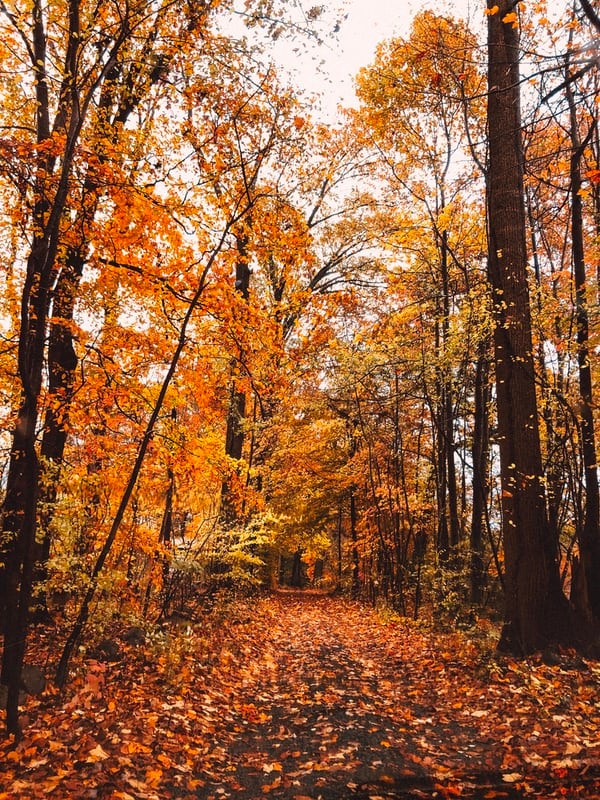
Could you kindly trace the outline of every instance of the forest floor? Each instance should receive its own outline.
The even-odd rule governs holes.
[[[496,658],[484,634],[444,633],[339,598],[299,593],[279,593],[230,604],[206,614],[193,626],[157,636],[136,647],[123,644],[120,661],[108,662],[81,655],[67,690],[62,695],[50,686],[41,696],[28,698],[23,711],[24,738],[16,745],[0,738],[0,798],[110,798],[114,800],[169,800],[173,798],[215,800],[395,798],[431,798],[600,797],[600,665],[570,654],[522,661]],[[32,651],[47,646],[40,631]]]

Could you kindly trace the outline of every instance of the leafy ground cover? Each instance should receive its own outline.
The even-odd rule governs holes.
[[[281,593],[212,610],[193,626],[170,630],[137,646],[124,644],[121,658],[113,663],[83,656],[66,693],[60,695],[50,686],[39,698],[29,698],[24,709],[25,736],[17,745],[6,740],[0,743],[0,798],[108,798],[124,800],[187,798],[254,800],[261,798],[315,799],[415,797],[600,797],[600,665],[564,652],[522,662],[493,658],[489,647],[465,633],[443,634],[339,598],[295,593]],[[37,650],[49,647],[40,634]]]

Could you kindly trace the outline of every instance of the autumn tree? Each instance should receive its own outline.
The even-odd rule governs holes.
[[[42,486],[40,522],[44,539],[40,560],[43,566],[50,554],[51,524],[68,429],[69,411],[75,387],[75,378],[79,361],[75,345],[75,310],[79,297],[79,287],[90,250],[94,224],[102,198],[108,195],[115,199],[115,194],[109,187],[109,181],[121,180],[123,187],[134,179],[136,154],[128,145],[131,138],[124,130],[133,113],[146,103],[142,116],[146,117],[146,126],[151,125],[153,116],[151,103],[159,103],[167,76],[173,69],[174,55],[196,41],[211,11],[209,4],[198,13],[184,13],[178,8],[160,7],[145,26],[115,56],[114,62],[99,87],[98,103],[93,108],[85,135],[89,150],[86,163],[82,164],[66,203],[72,221],[64,236],[64,252],[60,256],[56,283],[53,289],[48,346],[48,394],[40,452],[45,473]],[[52,41],[53,31],[47,31],[48,40]],[[156,92],[159,82],[163,88]]]
[[[531,333],[531,317],[527,276],[526,222],[524,202],[523,156],[519,94],[519,29],[517,16],[510,3],[488,6],[488,106],[489,158],[487,182],[488,221],[488,264],[494,312],[494,339],[499,447],[501,461],[503,532],[506,567],[506,620],[500,645],[503,649],[526,653],[546,646],[553,641],[567,641],[572,637],[567,602],[561,590],[556,531],[551,530],[548,519],[544,486]]]
[[[481,153],[477,144],[483,134],[482,73],[477,64],[477,42],[463,22],[425,12],[416,15],[409,39],[393,39],[380,46],[377,61],[358,77],[359,96],[362,101],[361,116],[379,153],[382,177],[389,189],[389,202],[397,204],[396,233],[389,241],[390,257],[400,261],[399,271],[405,271],[408,294],[398,298],[400,303],[420,302],[430,316],[431,341],[426,345],[428,352],[423,361],[422,384],[431,412],[437,516],[436,538],[440,564],[458,568],[465,550],[466,509],[465,478],[459,474],[460,455],[464,452],[463,420],[475,417],[472,470],[475,497],[470,544],[473,549],[471,574],[475,597],[481,597],[483,547],[487,499],[488,424],[489,409],[486,397],[489,337],[479,261],[482,250],[482,210],[476,200]],[[476,348],[478,366],[471,372],[472,348]]]
[[[590,358],[590,325],[589,320],[590,294],[587,264],[584,214],[583,169],[584,154],[598,124],[597,108],[592,109],[582,133],[582,114],[577,112],[576,89],[569,51],[566,60],[564,77],[566,98],[569,112],[569,134],[571,153],[569,161],[569,183],[571,218],[572,265],[575,290],[575,311],[579,392],[579,419],[585,490],[585,511],[580,537],[581,571],[583,582],[583,597],[579,598],[596,619],[600,621],[600,588],[598,581],[600,574],[600,494],[598,478],[597,451],[593,405],[593,388]]]
[[[18,687],[25,646],[25,633],[32,590],[41,466],[37,448],[38,423],[46,357],[46,331],[53,301],[60,298],[59,283],[72,284],[78,265],[63,259],[65,230],[72,189],[85,166],[81,142],[99,92],[106,83],[116,79],[120,64],[129,59],[129,76],[134,77],[136,70],[126,49],[136,34],[149,36],[156,18],[144,2],[124,10],[112,5],[105,5],[99,18],[78,2],[71,2],[51,13],[36,1],[26,15],[3,6],[13,53],[23,52],[21,64],[28,64],[22,95],[25,118],[19,134],[5,141],[5,159],[30,214],[23,222],[31,243],[28,251],[22,254],[26,263],[19,324],[18,367],[21,395],[16,416],[3,512],[3,541],[2,598],[5,620],[5,636],[2,681],[9,684],[8,727],[15,731]],[[61,348],[53,337],[53,354],[61,350],[67,371],[74,366],[68,344]],[[86,203],[96,180],[88,171]],[[58,362],[52,367],[53,385],[60,367]],[[55,416],[49,425],[54,426],[60,413],[54,408]],[[83,211],[84,229],[88,215]],[[51,53],[50,40],[57,51]]]
[[[356,285],[368,280],[375,267],[370,249],[377,234],[370,221],[377,202],[368,192],[353,185],[362,168],[361,148],[343,130],[331,132],[312,122],[306,108],[274,83],[267,72],[262,83],[250,83],[236,107],[229,92],[222,108],[212,107],[204,116],[209,118],[189,129],[201,164],[207,147],[195,134],[205,130],[207,122],[224,130],[231,124],[241,167],[237,179],[244,192],[253,199],[252,213],[238,229],[234,245],[237,257],[229,304],[222,314],[223,346],[234,354],[226,435],[226,451],[231,461],[231,471],[224,483],[222,517],[231,526],[244,526],[257,499],[256,489],[263,493],[263,502],[269,502],[271,490],[267,480],[270,458],[277,457],[274,430],[279,430],[278,413],[285,413],[285,386],[297,379],[289,371],[304,351],[323,343],[325,325],[317,321],[333,301],[328,297],[340,299]],[[231,174],[213,188],[223,204],[230,191]],[[201,121],[203,109],[192,112]],[[308,336],[306,326],[313,324],[313,334]]]
[[[155,229],[156,242],[146,244],[155,257],[154,267],[161,265],[173,229],[185,229],[181,214],[181,190],[178,208],[169,205],[163,190],[173,167],[143,151],[141,129],[146,124],[146,141],[156,116],[166,120],[170,104],[184,95],[191,50],[208,56],[202,63],[215,63],[227,47],[223,36],[212,50],[205,26],[212,6],[204,4],[201,9],[185,4],[105,4],[98,13],[84,3],[74,2],[49,8],[35,2],[27,14],[4,5],[7,63],[15,63],[22,81],[15,92],[8,72],[3,73],[7,95],[14,98],[14,135],[2,139],[4,173],[24,211],[14,224],[24,234],[16,250],[17,264],[24,263],[20,307],[18,361],[21,395],[17,402],[3,518],[2,601],[5,612],[5,642],[2,680],[9,683],[9,728],[16,730],[16,701],[37,552],[35,535],[40,523],[49,530],[72,409],[79,358],[77,310],[85,265],[93,254],[93,270],[113,277],[112,300],[120,297],[118,273],[145,277],[152,269],[134,262],[132,242],[140,232],[131,218],[141,206],[165,209],[163,229],[147,217],[148,230]],[[184,284],[190,269],[209,270],[227,239],[229,228],[246,207],[243,195],[224,217],[215,206],[198,227],[205,235],[198,256],[183,266],[191,236],[174,238],[184,245],[175,283]],[[196,295],[174,287],[158,268],[149,276],[148,287],[162,287],[187,310],[175,312],[175,369],[185,342]],[[152,413],[137,458],[148,448],[158,417]],[[169,386],[155,397],[159,414]],[[43,440],[38,448],[39,427],[43,418]],[[97,565],[107,558],[103,548]],[[114,539],[114,524],[106,541]],[[118,507],[115,520],[125,511]],[[124,303],[124,314],[133,310]],[[118,219],[112,230],[108,221]],[[199,292],[205,283],[199,278]]]

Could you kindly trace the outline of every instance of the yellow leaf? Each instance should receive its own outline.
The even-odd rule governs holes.
[[[160,769],[150,769],[146,772],[145,779],[146,783],[150,786],[153,787],[157,786],[160,782],[162,778],[163,771]]]
[[[109,758],[109,754],[100,746],[102,745],[98,745],[90,751],[87,759],[85,760],[88,762],[95,762],[101,760]]]
[[[523,779],[522,775],[518,773],[507,773],[502,775],[502,780],[509,783],[513,783]]]
[[[132,741],[125,743],[121,748],[121,752],[130,754],[134,754],[143,753],[148,754],[152,751],[149,747],[138,742]]]
[[[564,753],[567,755],[571,755],[580,754],[583,748],[581,744],[572,743],[568,743]]]
[[[485,14],[488,15],[494,15],[498,13],[499,9],[498,5],[494,5],[493,7],[485,10]]]
[[[282,766],[279,762],[274,762],[269,764],[264,764],[262,769],[264,773],[268,774],[274,771],[282,771]]]

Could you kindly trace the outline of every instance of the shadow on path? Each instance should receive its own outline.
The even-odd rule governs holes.
[[[527,796],[600,798],[597,764],[574,771],[565,768],[549,772],[543,759],[511,758],[511,752],[523,755],[505,727],[494,730],[494,719],[486,726],[483,713],[461,703],[458,682],[474,680],[473,674],[464,674],[465,665],[446,656],[442,668],[432,654],[414,649],[427,643],[420,636],[386,636],[386,629],[372,611],[320,594],[291,591],[277,593],[272,624],[250,655],[257,664],[246,676],[246,701],[220,731],[222,737],[216,744],[220,763],[227,761],[227,768],[201,774],[205,784],[197,797],[250,799],[269,798],[337,800],[347,798],[434,797],[514,798]],[[237,663],[243,685],[246,653],[241,645]],[[483,707],[494,698],[485,698],[486,686],[480,685]],[[531,738],[537,740],[534,717],[531,721]]]

